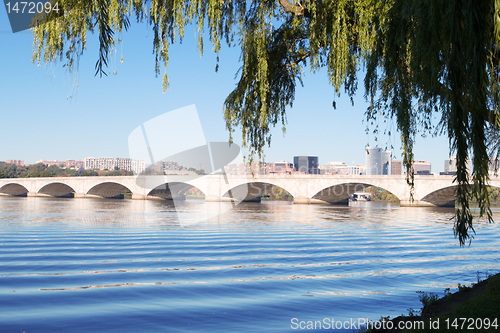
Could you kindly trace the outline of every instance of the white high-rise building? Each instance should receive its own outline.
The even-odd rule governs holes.
[[[366,147],[366,175],[391,175],[392,170],[391,169],[391,151],[383,151],[382,148],[372,147]]]
[[[365,162],[366,168],[366,175],[380,175],[381,173],[381,153],[382,149],[381,148],[371,147],[367,147],[365,148],[366,152],[366,158]]]
[[[140,174],[144,172],[146,168],[146,164],[145,160],[131,160],[130,166],[131,164],[131,170],[129,171],[133,171],[135,175],[136,175]]]
[[[382,151],[381,155],[382,169],[382,175],[391,175],[392,173],[392,162],[391,155],[392,157],[391,151]]]
[[[444,172],[446,173],[455,172],[457,171],[456,164],[456,158],[457,157],[453,156],[446,160],[444,160]]]
[[[444,160],[444,173],[456,173],[457,171],[457,160],[456,156],[452,156],[448,159]],[[489,166],[489,170],[490,174],[494,174],[495,162],[496,164],[495,159],[490,159]],[[471,174],[473,170],[472,169],[472,164],[470,159],[468,159],[466,165],[469,174]]]

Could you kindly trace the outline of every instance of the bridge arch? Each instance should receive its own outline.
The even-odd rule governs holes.
[[[44,185],[37,193],[38,194],[39,194],[57,197],[73,197],[74,189],[68,185],[60,182],[55,182]]]
[[[97,177],[28,178],[0,179],[0,194],[9,195],[27,196],[49,194],[61,194],[59,190],[55,191],[55,185],[47,186],[51,183],[56,182],[64,184],[75,190],[74,196],[78,198],[87,196],[108,197],[117,197],[127,190],[131,190],[133,199],[146,199],[149,192],[162,184],[175,182],[188,184],[195,187],[204,193],[206,201],[219,201],[231,189],[235,190],[238,186],[246,184],[243,189],[251,190],[250,196],[260,182],[280,187],[292,195],[295,203],[310,203],[314,202],[313,198],[320,198],[330,188],[331,193],[341,193],[340,188],[333,187],[342,184],[353,184],[355,191],[361,189],[355,185],[376,186],[387,190],[399,198],[401,206],[451,205],[455,198],[454,189],[456,185],[453,176],[414,176],[415,186],[412,193],[406,181],[405,175],[397,176],[330,176],[308,175],[280,176],[276,175],[268,176],[233,176],[209,175],[194,177],[180,176],[149,176],[144,181],[135,176]],[[500,177],[491,177],[490,186],[500,187]],[[66,187],[67,193],[71,191]]]
[[[224,193],[223,198],[235,198],[242,201],[249,202],[260,202],[262,196],[269,196],[276,195],[276,189],[279,189],[280,193],[282,191],[285,196],[293,197],[293,194],[288,191],[288,190],[277,184],[265,181],[257,181],[255,182],[250,182],[241,184],[233,187],[229,190]]]
[[[193,188],[197,188],[201,193],[205,194],[202,190],[195,186],[191,184],[183,182],[170,182],[168,183],[160,184],[150,191],[147,195],[147,199],[179,200],[185,200],[186,194],[189,190]]]
[[[455,203],[457,196],[456,190],[458,185],[452,185],[435,190],[425,195],[421,200],[421,201],[429,204],[433,206],[446,207],[455,207]],[[500,188],[500,186],[489,185],[488,188]]]
[[[455,207],[455,201],[457,196],[456,191],[457,186],[456,185],[450,186],[438,189],[429,193],[423,197],[420,201],[427,203],[433,206],[448,207]]]
[[[0,187],[0,194],[3,194],[13,196],[27,196],[28,190],[26,187],[16,183],[9,183]]]
[[[374,187],[381,188],[392,194],[399,199],[397,195],[393,193],[389,190],[379,185],[372,184],[367,182],[351,182],[347,183],[343,183],[332,185],[322,189],[312,196],[312,199],[319,200],[333,204],[348,204],[349,197],[353,194],[359,192],[368,192],[367,188]]]
[[[95,197],[112,198],[122,198],[125,191],[131,192],[129,188],[124,185],[114,182],[109,181],[107,182],[99,183],[87,191],[86,195],[90,197],[95,196]]]

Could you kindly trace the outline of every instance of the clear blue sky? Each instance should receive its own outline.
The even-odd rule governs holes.
[[[223,101],[236,84],[235,74],[240,66],[238,48],[225,48],[221,51],[219,72],[215,73],[215,56],[207,39],[203,57],[196,51],[196,40],[192,30],[187,30],[183,43],[171,46],[168,73],[171,87],[163,94],[161,77],[155,78],[152,45],[153,32],[144,24],[133,24],[130,30],[123,35],[124,42],[118,46],[109,70],[118,74],[100,78],[94,76],[98,50],[97,36],[90,37],[87,51],[82,56],[78,73],[72,76],[62,67],[62,63],[37,66],[31,62],[33,37],[29,31],[12,34],[4,6],[0,7],[0,162],[9,159],[21,159],[30,164],[42,159],[51,160],[82,159],[86,157],[128,157],[128,137],[132,130],[146,121],[164,113],[192,104],[196,105],[207,141],[228,141],[222,110]],[[288,122],[286,136],[282,134],[280,126],[274,130],[271,148],[266,148],[266,161],[292,161],[295,155],[319,156],[320,165],[332,161],[344,161],[349,165],[365,163],[365,145],[385,147],[392,144],[396,148],[393,153],[397,159],[401,159],[399,133],[389,137],[379,134],[377,143],[374,134],[365,134],[364,112],[367,107],[363,97],[364,89],[359,89],[354,108],[345,94],[335,97],[334,89],[329,85],[325,70],[312,75],[307,68],[303,87],[297,86],[294,107],[288,110]],[[449,153],[447,137],[425,138],[418,137],[415,149],[415,159],[430,160],[433,172],[443,171],[443,164]],[[337,103],[337,109],[332,108],[334,97]],[[240,143],[240,136],[237,132],[235,142]],[[395,134],[395,124],[391,124],[391,132]],[[125,62],[119,63],[122,56]],[[381,119],[380,126],[385,127]]]

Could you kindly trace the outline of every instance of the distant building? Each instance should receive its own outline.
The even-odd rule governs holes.
[[[253,161],[252,166],[247,162],[245,163],[232,164],[224,166],[225,173],[228,175],[264,175],[268,174],[268,164],[264,162]]]
[[[355,166],[359,168],[359,174],[362,175],[366,175],[366,166],[364,165],[357,165]]]
[[[265,162],[253,161],[251,168],[250,167],[248,162],[246,166],[250,173],[248,174],[259,175],[267,175],[269,166],[268,163]]]
[[[391,175],[392,173],[392,160],[391,155],[392,157],[391,151],[383,151],[381,152],[382,166],[382,175]]]
[[[396,160],[392,160],[391,173],[393,175],[401,175],[402,173],[402,161]]]
[[[174,171],[178,171],[182,169],[183,168],[179,166],[177,162],[169,161],[158,161],[154,167],[154,170],[158,172]]]
[[[320,172],[320,174],[325,175],[332,175],[339,174],[339,170],[344,168],[347,167],[346,163],[344,162],[328,162],[327,164],[319,166]]]
[[[427,161],[421,160],[414,160],[413,163],[413,169],[415,174],[431,174],[431,163]]]
[[[286,162],[284,161],[279,161],[281,162],[276,162],[268,163],[267,166],[267,174],[271,175],[275,175],[292,174],[294,170],[294,166],[293,163]]]
[[[51,161],[47,161],[43,159],[38,161],[35,163],[40,163],[44,164],[48,166],[56,166],[62,168],[64,168],[66,164],[66,162],[64,161],[55,161],[57,160]]]
[[[224,168],[227,175],[245,175],[246,173],[246,169],[244,163],[239,163],[237,164],[230,164],[225,166]]]
[[[139,174],[145,171],[146,167],[145,164],[145,160],[133,160],[129,158],[96,158],[90,157],[84,159],[84,169],[101,170],[115,170],[115,168],[120,169],[118,170],[132,171],[136,174]]]
[[[77,170],[81,168],[84,168],[84,163],[83,161],[67,160],[66,160],[65,164],[65,168],[75,169]]]
[[[500,160],[493,158],[491,158],[489,162],[489,174],[492,175],[498,174],[500,169]],[[469,172],[471,172],[472,168],[469,168]]]
[[[316,156],[295,156],[294,159],[294,171],[295,173],[306,174],[319,174],[318,161],[318,157]]]
[[[372,147],[366,147],[366,175],[390,175],[392,171],[391,162],[391,151],[383,151],[382,148]]]
[[[25,166],[24,160],[6,160],[5,163],[10,164],[12,164],[18,166]]]
[[[453,156],[448,159],[444,160],[444,172],[445,174],[455,172],[455,174],[457,170],[456,167],[456,157]]]
[[[65,164],[65,168],[75,168],[76,166],[76,161],[74,160],[66,160]]]
[[[453,156],[448,159],[444,160],[444,172],[439,174],[451,175],[455,175],[457,171],[456,163],[457,161],[455,156]],[[467,162],[466,166],[469,174],[472,172],[472,165],[470,159]],[[494,160],[490,160],[489,168],[490,174],[494,168]]]
[[[320,174],[325,175],[362,175],[366,173],[364,165],[349,166],[344,162],[328,162],[328,163],[319,167],[320,171]]]
[[[355,166],[346,166],[342,168],[339,168],[339,175],[364,175],[366,174],[366,170],[364,165],[357,165]]]

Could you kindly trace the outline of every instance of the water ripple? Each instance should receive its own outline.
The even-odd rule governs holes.
[[[12,198],[1,197],[0,202],[0,332],[30,331],[43,332],[65,331],[76,332],[100,331],[135,332],[171,331],[178,332],[214,331],[219,332],[281,332],[292,331],[289,320],[299,317],[306,320],[365,318],[377,319],[382,315],[399,315],[408,309],[421,307],[415,290],[440,292],[458,282],[465,284],[476,281],[478,270],[482,276],[500,271],[498,224],[477,223],[478,234],[470,247],[459,247],[452,234],[451,209],[402,208],[384,205],[345,207],[321,206],[300,206],[276,203],[266,204],[242,204],[218,219],[185,227],[177,223],[171,205],[146,202],[147,210],[141,214],[137,213],[138,202],[126,200],[84,200]],[[187,207],[203,204],[186,202]]]

